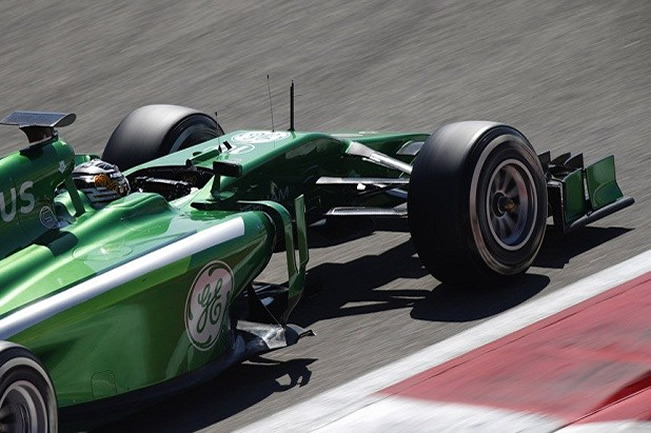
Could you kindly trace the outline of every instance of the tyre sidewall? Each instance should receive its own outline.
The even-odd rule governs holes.
[[[486,268],[488,272],[509,275],[521,274],[531,265],[540,248],[546,230],[547,208],[546,181],[537,157],[531,145],[523,135],[510,127],[499,127],[488,132],[472,150],[467,161],[465,171],[470,183],[468,190],[468,223],[472,235],[469,239],[468,247]],[[535,212],[529,216],[532,229],[528,239],[516,250],[508,250],[499,245],[490,232],[486,210],[486,192],[490,178],[498,166],[505,160],[515,160],[521,163],[530,173],[536,205]]]
[[[428,271],[440,281],[456,285],[472,283],[493,284],[502,283],[512,276],[524,273],[533,261],[542,241],[546,225],[547,209],[546,182],[539,162],[532,147],[523,135],[512,127],[490,122],[461,122],[444,126],[432,134],[415,160],[410,182],[408,202],[410,231],[418,254]],[[477,216],[478,196],[486,193],[486,184],[501,155],[512,157],[526,166],[531,173],[538,195],[535,227],[521,254],[503,251],[494,241],[486,241],[483,233],[476,234],[473,225]],[[478,204],[483,206],[486,201],[483,197]],[[499,137],[510,137],[506,141]],[[473,190],[473,178],[476,184]]]
[[[43,400],[47,413],[47,420],[48,428],[47,432],[54,433],[58,432],[58,420],[56,396],[54,390],[51,380],[45,369],[31,352],[24,348],[19,346],[15,346],[4,349],[0,353],[0,398],[2,398],[9,387],[14,383],[21,381],[26,381],[33,385]]]
[[[191,146],[217,137],[224,132],[219,133],[220,128],[214,120],[208,116],[203,114],[194,114],[185,118],[179,122],[172,128],[167,133],[161,143],[157,156],[163,156]]]

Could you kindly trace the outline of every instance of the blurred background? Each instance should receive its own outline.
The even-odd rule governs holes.
[[[318,293],[306,299],[295,320],[318,331],[319,337],[275,356],[266,364],[246,364],[191,394],[137,415],[117,429],[170,431],[231,430],[442,339],[525,300],[551,291],[649,248],[651,169],[651,4],[648,0],[505,1],[389,0],[145,1],[3,1],[0,17],[0,116],[18,109],[76,112],[77,123],[59,132],[79,152],[99,152],[122,117],[142,104],[163,103],[186,105],[214,114],[227,131],[245,128],[271,128],[266,76],[270,74],[276,128],[288,125],[288,91],[290,80],[297,82],[297,129],[331,131],[381,130],[429,132],[442,123],[469,118],[505,121],[519,128],[539,150],[585,152],[587,163],[615,153],[620,185],[638,204],[573,237],[549,241],[520,293],[460,294],[440,285],[422,270],[403,227],[363,227],[343,249],[326,240],[313,246],[312,276],[328,276]],[[0,151],[19,149],[26,140],[16,128],[0,128]],[[169,407],[182,408],[170,417]]]

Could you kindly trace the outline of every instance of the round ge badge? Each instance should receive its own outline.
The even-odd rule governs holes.
[[[227,302],[234,286],[234,276],[232,270],[226,263],[219,261],[214,261],[204,266],[195,278],[186,300],[185,311],[185,324],[188,337],[195,348],[202,351],[206,351],[212,348],[218,340],[222,329],[222,323],[226,312]]]

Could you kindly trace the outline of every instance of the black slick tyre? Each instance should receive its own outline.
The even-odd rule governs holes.
[[[0,342],[0,423],[3,432],[23,432],[54,433],[58,432],[58,418],[56,398],[51,380],[45,369],[33,354],[25,348],[8,342]]]
[[[220,125],[209,115],[187,107],[172,105],[148,105],[139,108],[127,115],[116,128],[106,144],[102,157],[106,161],[117,165],[122,171],[138,165],[222,135],[224,132]]]
[[[410,232],[419,257],[429,272],[440,281],[454,285],[493,285],[505,282],[526,272],[535,258],[543,241],[548,211],[546,182],[541,165],[530,143],[520,132],[509,126],[491,122],[469,121],[445,125],[433,133],[426,142],[415,160],[409,186],[408,209]]]

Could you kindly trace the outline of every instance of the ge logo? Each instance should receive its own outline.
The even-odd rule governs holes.
[[[228,299],[234,287],[234,274],[228,265],[220,261],[215,261],[204,266],[195,278],[186,300],[185,311],[185,323],[187,335],[193,346],[199,350],[206,351],[212,348],[219,339]]]
[[[252,131],[248,132],[242,133],[232,136],[231,140],[235,142],[248,143],[265,143],[280,140],[286,139],[290,136],[290,132],[263,131]]]

